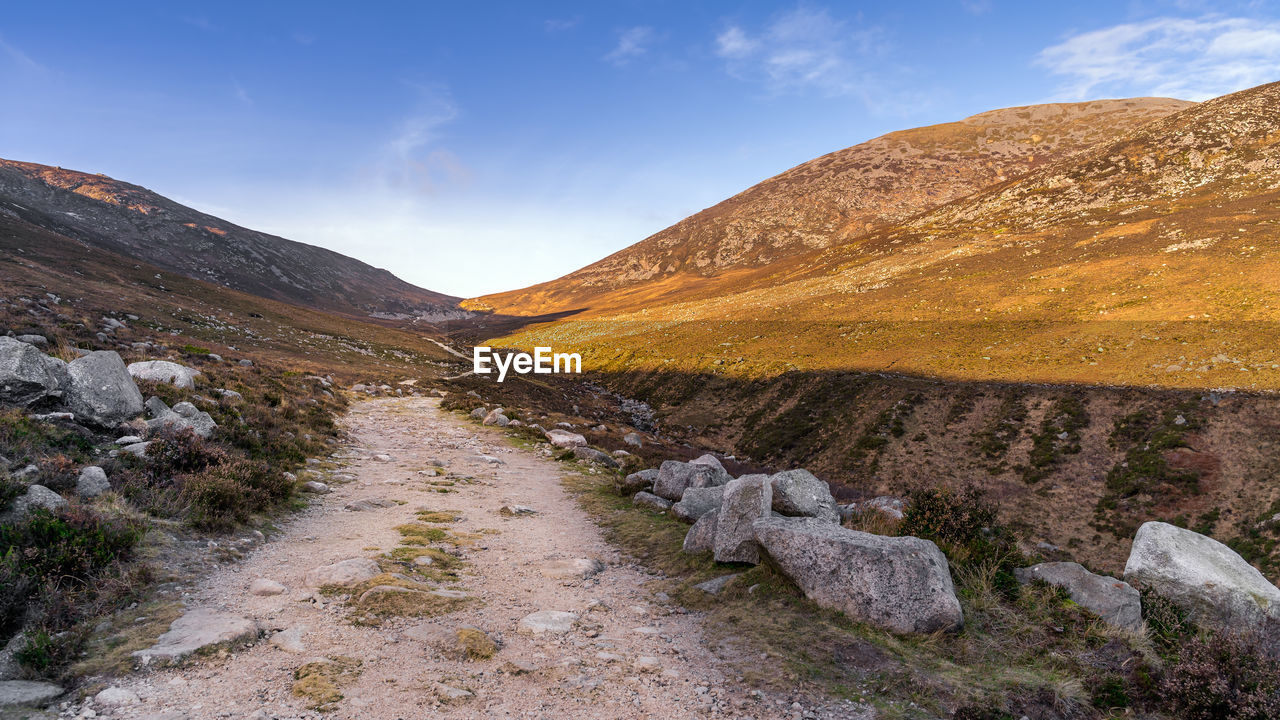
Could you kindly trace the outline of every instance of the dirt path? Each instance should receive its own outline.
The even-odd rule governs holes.
[[[514,446],[497,431],[473,426],[439,409],[437,399],[372,400],[355,406],[346,420],[353,444],[346,452],[353,481],[336,486],[252,556],[207,578],[187,600],[188,607],[224,610],[258,620],[268,635],[244,651],[193,660],[181,667],[140,674],[121,684],[140,699],[114,708],[95,707],[99,717],[193,720],[200,718],[359,718],[363,720],[484,717],[537,718],[814,717],[814,713],[753,694],[722,675],[715,657],[702,646],[698,617],[663,602],[643,588],[654,577],[618,555],[559,483],[565,470],[553,461]],[[424,508],[461,513],[449,532],[466,533],[497,529],[459,550],[468,564],[454,587],[481,601],[446,615],[427,618],[392,618],[376,628],[351,624],[351,609],[338,599],[314,595],[303,579],[315,567],[354,557],[377,558],[403,542],[395,526],[415,521],[415,511]],[[292,691],[295,670],[305,663],[342,657],[359,660],[359,671],[341,678],[342,699],[318,713]],[[502,639],[502,647],[491,659],[469,660],[447,657],[432,640],[461,626],[474,626]],[[517,631],[522,617],[541,610],[573,612],[580,620],[571,632],[530,635]],[[585,579],[548,577],[556,561],[594,558],[603,562],[603,570]],[[263,577],[286,586],[284,594],[263,597],[249,593],[250,584]],[[344,510],[349,503],[373,497],[405,503],[363,511]],[[538,513],[507,518],[498,511],[505,504],[527,505]],[[269,638],[288,629],[301,647],[281,648]],[[447,479],[418,472],[437,465],[447,469]],[[442,485],[468,475],[475,481]]]

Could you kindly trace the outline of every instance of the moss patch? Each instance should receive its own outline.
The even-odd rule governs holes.
[[[465,657],[470,660],[480,660],[492,658],[497,651],[497,645],[488,635],[479,629],[467,627],[461,627],[456,629],[455,633],[457,637],[459,646]]]
[[[295,670],[292,691],[295,696],[306,698],[311,708],[317,710],[329,709],[344,698],[340,688],[352,682],[359,674],[362,661],[346,656],[338,656],[327,660],[308,663]]]
[[[457,522],[461,517],[461,513],[449,510],[435,511],[422,509],[417,511],[415,514],[418,520],[425,523],[435,523],[439,524]]]

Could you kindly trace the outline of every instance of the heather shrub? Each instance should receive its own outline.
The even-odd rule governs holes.
[[[186,503],[188,520],[195,526],[210,529],[225,529],[245,520],[254,513],[274,506],[289,498],[293,491],[293,482],[285,479],[282,473],[273,471],[269,463],[238,459],[180,478],[181,496]]]
[[[1183,645],[1176,661],[1167,668],[1161,688],[1169,708],[1186,720],[1271,720],[1280,717],[1280,661],[1267,656],[1262,645],[1255,640],[1216,635],[1192,638]]]
[[[997,523],[999,506],[987,499],[985,491],[973,486],[958,489],[942,486],[916,489],[908,493],[908,503],[896,532],[900,536],[914,536],[934,541],[954,565],[996,565],[1001,573],[996,585],[1008,586],[1013,577],[1004,578],[1015,564],[1023,560],[1011,530]]]
[[[72,504],[54,513],[43,510],[35,510],[21,522],[0,525],[0,548],[8,548],[6,558],[11,557],[18,571],[31,578],[56,578],[60,581],[84,584],[91,582],[96,572],[128,557],[145,532],[143,528],[130,522],[101,515],[84,506]]]
[[[155,438],[147,450],[147,463],[149,472],[154,476],[162,477],[180,473],[198,472],[223,462],[228,458],[225,451],[205,441],[188,429],[175,430],[167,429]]]

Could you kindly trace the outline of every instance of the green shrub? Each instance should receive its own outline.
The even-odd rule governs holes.
[[[4,511],[14,499],[25,493],[26,486],[18,481],[13,479],[8,472],[0,467],[0,512]]]
[[[83,584],[91,582],[96,572],[128,557],[145,532],[141,526],[122,520],[105,517],[84,506],[71,504],[54,513],[42,509],[33,511],[24,521],[0,526],[0,548],[7,548],[19,572],[34,579],[51,578]]]
[[[917,489],[909,492],[903,518],[897,529],[897,535],[918,537],[934,541],[947,557],[953,569],[986,566],[992,571],[991,586],[1001,595],[1010,600],[1017,598],[1020,586],[1011,572],[1025,561],[1017,546],[1016,538],[1010,529],[998,523],[998,506],[987,499],[984,491],[974,486],[967,486],[959,490],[942,486]]]

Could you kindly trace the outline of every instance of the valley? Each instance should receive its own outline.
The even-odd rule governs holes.
[[[1204,687],[1251,686],[1249,720],[1279,712],[1280,438],[1276,223],[1280,223],[1280,82],[1197,103],[1154,97],[1015,107],[886,135],[803,163],[583,269],[531,287],[466,300],[415,286],[348,256],[236,226],[121,180],[33,163],[0,159],[0,611],[0,717],[179,720],[443,717],[1060,718],[1214,718]],[[475,373],[470,349],[483,344],[507,361],[539,346],[581,355],[581,373]]]

